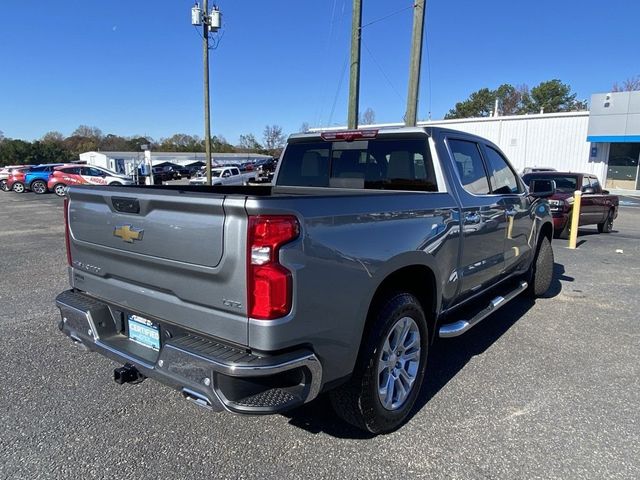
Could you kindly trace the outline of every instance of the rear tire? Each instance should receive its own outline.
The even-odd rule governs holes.
[[[553,278],[554,258],[552,246],[548,238],[543,237],[539,244],[534,261],[532,264],[530,272],[527,293],[530,297],[535,298],[542,296],[547,292],[551,285]]]
[[[37,194],[43,194],[48,193],[48,189],[46,183],[40,180],[37,180],[33,182],[32,181],[30,190]]]
[[[388,297],[373,313],[373,323],[366,330],[352,377],[348,382],[330,392],[331,403],[338,416],[357,428],[377,434],[393,431],[403,424],[413,407],[420,390],[425,374],[429,340],[428,325],[422,308],[417,298],[408,293],[398,293]]]
[[[16,193],[24,193],[25,191],[25,187],[23,183],[19,182],[15,182],[12,187],[12,190]]]
[[[0,179],[0,190],[5,191],[5,192],[9,191],[9,190],[7,186],[7,181],[6,179],[2,179],[1,181]]]
[[[64,184],[61,183],[57,184],[56,184],[53,189],[54,193],[58,196],[63,197],[66,195],[66,187],[68,187]]]
[[[109,186],[122,186],[122,183],[116,181],[112,181],[114,182],[109,183]]]
[[[613,221],[614,211],[610,209],[604,222],[597,224],[598,232],[601,233],[609,233],[612,231],[613,227]]]

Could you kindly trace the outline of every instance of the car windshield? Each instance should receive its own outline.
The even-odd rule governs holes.
[[[554,180],[556,184],[556,191],[563,193],[573,193],[577,188],[577,177],[573,176],[565,175],[542,175],[528,174],[523,177],[526,184],[530,186],[532,180]]]
[[[222,172],[223,171],[217,170],[213,170],[212,173],[212,177],[220,177]]]

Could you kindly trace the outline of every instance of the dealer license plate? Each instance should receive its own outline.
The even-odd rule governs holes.
[[[128,324],[129,338],[135,342],[157,351],[160,349],[160,340],[159,327],[151,321],[137,315],[130,314],[128,317]]]

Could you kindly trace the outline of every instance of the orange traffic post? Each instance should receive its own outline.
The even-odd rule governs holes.
[[[580,216],[581,200],[582,192],[577,189],[574,193],[574,199],[572,213],[570,221],[570,228],[569,243],[568,248],[572,249],[576,249],[579,220]]]

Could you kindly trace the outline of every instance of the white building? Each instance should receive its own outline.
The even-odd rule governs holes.
[[[560,171],[569,171],[595,174],[608,189],[640,191],[640,91],[591,95],[591,111],[509,116],[502,116],[417,122],[421,126],[438,126],[468,132],[491,140],[503,150],[517,170],[521,171],[526,167],[550,167]],[[364,129],[388,126],[401,126],[401,123],[380,125],[360,126]],[[332,130],[337,128],[327,128],[313,131]]]
[[[121,173],[132,175],[138,167],[142,165],[145,157],[144,152],[110,152],[90,151],[79,155],[81,161],[85,162],[90,165],[98,166]],[[185,152],[157,152],[151,151],[151,157],[152,165],[174,164],[182,166],[187,166],[195,164],[205,164],[206,160],[205,153]],[[212,153],[212,161],[216,164],[221,164],[252,162],[261,159],[273,158],[271,156],[253,153]]]

